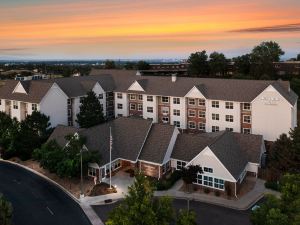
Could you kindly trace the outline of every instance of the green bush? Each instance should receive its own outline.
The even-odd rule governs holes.
[[[175,170],[177,171],[175,171],[171,174],[169,178],[165,179],[158,180],[156,183],[156,189],[160,191],[161,190],[167,190],[171,188],[181,177],[181,171]]]
[[[218,191],[213,192],[215,193],[215,196],[219,197],[220,196],[220,192]]]
[[[279,183],[276,181],[266,181],[265,183],[265,187],[269,189],[276,190],[274,191],[279,191]]]
[[[210,193],[210,189],[209,188],[205,188],[204,191],[204,193],[209,194]]]

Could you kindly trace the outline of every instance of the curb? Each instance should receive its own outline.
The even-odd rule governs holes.
[[[0,163],[2,160],[2,162],[15,165],[33,173],[40,177],[44,178],[46,180],[54,185],[60,189],[77,203],[84,213],[85,215],[88,219],[91,224],[95,225],[99,225],[99,222],[95,223],[93,223],[89,216],[86,214],[94,214],[92,213],[87,213],[87,209],[89,206],[94,213],[95,213],[93,209],[88,205],[84,205],[87,207],[82,207],[82,204],[79,199],[78,199],[74,196],[67,190],[62,186],[56,182],[52,180],[46,176],[30,168],[15,162],[7,160],[0,159]],[[100,225],[103,224],[104,224],[99,217],[98,217],[100,221]]]

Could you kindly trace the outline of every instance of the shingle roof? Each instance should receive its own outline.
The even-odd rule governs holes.
[[[61,147],[64,147],[67,143],[67,139],[66,141],[65,136],[70,135],[76,134],[75,133],[80,131],[81,129],[73,127],[61,125],[58,125],[54,130],[48,139],[48,141],[47,142],[51,140],[55,140]]]
[[[155,163],[162,164],[172,137],[175,127],[173,126],[162,124],[153,124],[143,149],[140,155],[139,159],[142,160]]]
[[[101,70],[93,69],[90,75],[96,76],[107,75],[111,75],[115,82],[116,86],[115,91],[120,92],[128,92],[128,89],[135,80],[139,82],[147,94],[154,95],[171,96],[184,97],[195,85],[203,94],[203,95],[210,99],[244,102],[250,102],[256,98],[262,91],[270,85],[273,85],[292,105],[296,102],[298,97],[294,92],[289,89],[289,81],[259,80],[252,80],[230,79],[201,78],[183,77],[177,77],[176,81],[172,82],[171,77],[163,76],[136,76],[136,71],[130,70]]]
[[[211,150],[227,169],[231,173],[233,177],[237,179],[245,168],[248,162],[256,163],[260,163],[261,147],[263,143],[263,139],[261,135],[252,135],[236,133],[225,131],[213,133],[193,134],[179,134],[172,154],[172,158],[189,162],[195,157],[204,149],[208,146]]]
[[[0,87],[0,99],[7,99],[36,103],[40,103],[40,102],[46,94],[53,84],[53,82],[49,82],[47,83],[39,81],[33,81],[35,82],[29,81],[22,81],[21,83],[27,93],[26,94],[22,93],[13,93],[13,91],[18,83],[20,81],[10,80],[6,80],[4,85]]]

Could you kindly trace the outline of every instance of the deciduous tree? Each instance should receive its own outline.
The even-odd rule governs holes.
[[[177,218],[176,225],[194,225],[198,224],[196,222],[196,215],[194,211],[188,210],[180,210],[178,215]]]
[[[188,71],[189,76],[201,77],[205,77],[208,76],[209,69],[208,62],[208,56],[205,50],[202,51],[193,53],[189,56],[188,61],[189,64]]]

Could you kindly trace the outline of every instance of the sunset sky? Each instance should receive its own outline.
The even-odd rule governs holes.
[[[285,58],[293,57],[300,52],[300,0],[254,0],[250,1],[234,0],[153,0],[149,1],[137,0],[0,0],[0,59],[116,59],[185,58],[192,52],[203,50],[224,52],[229,57],[249,52],[256,45],[263,41],[273,40],[279,43],[286,53]]]

